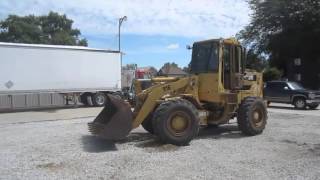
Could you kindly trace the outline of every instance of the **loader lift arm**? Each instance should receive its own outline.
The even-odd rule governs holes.
[[[190,92],[184,95],[188,96],[193,98],[200,104],[197,93],[198,93],[197,84],[197,78],[193,76],[188,77],[190,78],[185,78],[176,80],[176,81],[163,84],[159,84],[152,87],[146,90],[136,97],[141,99],[136,100],[138,101],[142,100],[143,101],[138,103],[142,105],[142,106],[137,105],[133,113],[137,112],[135,116],[133,121],[132,126],[133,129],[139,127],[139,126],[156,107],[160,102],[171,97],[177,97],[177,95],[182,95],[181,92]],[[168,80],[170,80],[169,77]]]
[[[112,95],[108,95],[109,102],[92,123],[88,123],[89,131],[93,134],[108,140],[119,140],[125,138],[129,134],[131,130],[136,128],[147,118],[149,114],[153,112],[157,105],[166,99],[179,96],[187,96],[193,98],[195,102],[199,103],[198,94],[198,80],[196,76],[189,76],[191,77],[181,79],[175,78],[162,78],[158,80],[162,82],[145,90],[138,94],[136,98],[137,104],[135,107],[134,112],[131,111],[131,108],[128,104],[124,103],[122,99],[118,99]],[[158,81],[155,78],[154,81]]]

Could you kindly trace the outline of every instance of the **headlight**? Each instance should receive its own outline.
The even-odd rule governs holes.
[[[313,93],[309,93],[309,98],[311,99],[315,99],[316,95]]]

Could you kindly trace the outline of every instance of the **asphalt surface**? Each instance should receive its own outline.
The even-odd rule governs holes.
[[[275,104],[270,104],[268,126],[262,135],[251,137],[244,136],[239,132],[235,121],[217,128],[203,129],[197,138],[191,142],[189,146],[181,147],[161,144],[155,137],[145,132],[141,127],[133,131],[128,138],[120,142],[109,142],[93,137],[88,133],[86,124],[94,119],[94,118],[102,108],[86,108],[8,113],[0,114],[0,179],[113,179],[257,179],[320,179],[320,110],[307,110],[303,111],[295,110],[290,106]]]

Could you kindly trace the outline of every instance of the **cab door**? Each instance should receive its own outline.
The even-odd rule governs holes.
[[[239,46],[233,46],[233,57],[231,63],[232,67],[231,76],[231,88],[234,89],[242,89],[243,87],[243,74],[242,67],[243,69],[242,63],[245,62],[242,58],[244,58],[243,54],[241,53],[245,53],[241,47]]]
[[[223,72],[222,70],[223,79],[222,77],[223,81],[224,89],[232,90],[231,85],[231,65],[233,53],[232,50],[232,46],[227,44],[226,43],[223,47]]]
[[[242,64],[243,60],[243,49],[239,46],[225,44],[223,50],[223,78],[224,88],[230,90],[234,90],[241,89],[243,86],[242,82],[243,80],[243,74],[242,72],[243,68]]]

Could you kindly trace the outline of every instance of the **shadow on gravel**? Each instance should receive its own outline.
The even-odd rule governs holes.
[[[87,135],[83,136],[82,137],[82,144],[83,149],[85,152],[96,153],[112,151],[116,151],[117,149],[115,143],[111,141],[105,140],[101,138],[93,136]]]
[[[139,133],[135,132],[130,134],[126,141],[129,142],[136,142],[135,146],[141,148],[142,148],[148,152],[152,153],[153,152],[164,152],[175,151],[179,149],[179,146],[177,146],[169,144],[165,144],[160,141],[159,140],[157,137],[151,134],[147,133]]]
[[[123,144],[130,143],[137,147],[142,148],[149,152],[162,152],[175,151],[179,149],[180,147],[169,144],[164,144],[155,136],[149,133],[145,132],[131,132],[128,137],[123,140],[115,142],[109,141],[93,136],[83,136],[82,139],[83,147],[84,151],[94,153],[104,152],[111,151],[117,151],[116,144]],[[217,139],[230,138],[234,139],[239,138],[243,138],[247,137],[243,135],[238,129],[238,126],[234,124],[230,124],[217,127],[204,128],[200,130],[198,136],[194,139]]]
[[[320,156],[320,144],[310,144],[303,142],[305,143],[300,143],[296,141],[285,139],[286,140],[281,140],[280,142],[296,145],[296,146],[305,148],[306,149],[312,153],[313,154],[317,156]]]
[[[117,144],[130,143],[134,143],[135,146],[139,148],[142,148],[148,152],[162,152],[175,151],[179,149],[179,147],[174,145],[168,144],[164,144],[155,136],[149,133],[145,132],[133,132],[124,140],[117,142]]]
[[[141,142],[153,139],[155,139],[155,136],[149,133],[145,132],[146,133],[142,132],[131,132],[126,139],[122,140],[117,143],[121,144],[131,142]]]
[[[177,146],[172,145],[168,144],[164,144],[155,136],[151,134],[147,133],[138,132],[134,132],[129,135],[126,139],[118,143],[130,143],[134,142],[136,147],[144,148],[148,148],[149,150],[148,151],[158,152],[169,151],[174,151],[180,148]],[[233,139],[240,138],[244,138],[248,136],[243,135],[236,124],[227,124],[229,125],[224,125],[217,127],[204,128],[200,129],[198,136],[194,139],[218,139],[229,138]]]
[[[145,148],[160,148],[165,145],[163,143],[159,141],[157,137],[149,133],[145,132],[132,132],[134,133],[130,133],[130,134],[125,140],[118,142],[121,143],[130,143],[134,142],[136,147]]]
[[[204,128],[200,130],[197,138],[195,139],[218,139],[229,138],[233,139],[240,138],[244,138],[247,136],[244,136],[238,128],[238,126],[233,124],[227,124],[229,125],[224,125],[217,127],[210,127]]]
[[[308,150],[317,156],[320,156],[320,144],[315,144],[315,146],[314,144],[312,148],[308,148],[310,149]]]

